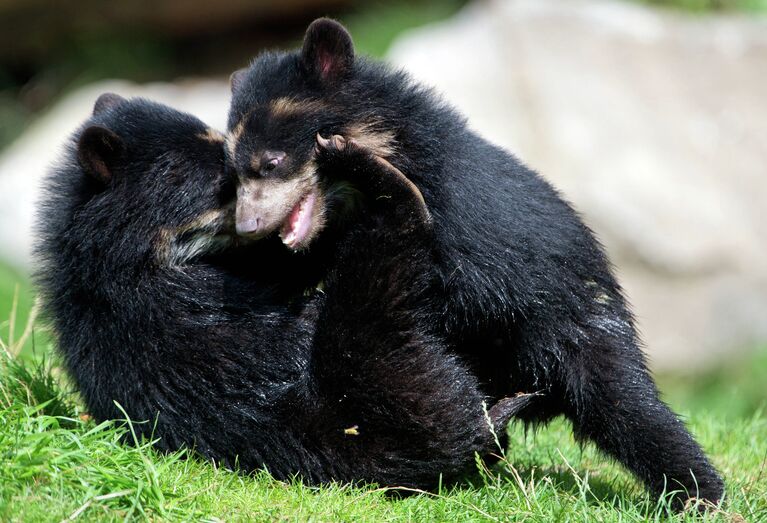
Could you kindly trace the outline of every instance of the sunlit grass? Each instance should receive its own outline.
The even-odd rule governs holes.
[[[568,425],[562,421],[527,437],[521,427],[511,429],[512,443],[506,462],[489,470],[481,466],[476,476],[457,486],[445,487],[433,493],[404,492],[407,496],[373,486],[355,487],[336,485],[317,489],[273,480],[264,472],[246,476],[218,468],[185,452],[166,454],[156,452],[146,441],[132,446],[121,442],[128,429],[109,424],[96,424],[54,386],[48,400],[38,403],[21,389],[6,390],[4,373],[0,407],[0,521],[60,521],[70,518],[109,520],[272,520],[276,519],[374,521],[416,520],[429,521],[587,521],[644,521],[669,517],[665,504],[652,502],[632,478],[588,447],[582,450],[573,440]],[[734,521],[738,514],[750,521],[762,521],[767,515],[765,465],[767,419],[761,414],[727,423],[701,413],[692,418],[692,427],[728,480],[728,492],[723,511],[707,515],[705,520]],[[53,401],[69,406],[66,412],[53,415],[47,413]],[[693,520],[690,514],[671,517],[671,521]]]
[[[0,521],[128,520],[193,521],[295,520],[392,521],[693,521],[693,512],[680,515],[670,514],[665,503],[652,500],[631,476],[587,445],[583,448],[574,441],[569,424],[561,419],[536,432],[526,432],[522,426],[510,427],[511,444],[500,464],[489,469],[479,462],[476,474],[457,485],[445,486],[434,492],[415,492],[364,486],[333,485],[320,488],[307,487],[296,481],[285,483],[274,480],[265,472],[247,475],[221,469],[188,451],[167,454],[159,453],[146,441],[135,441],[128,426],[109,423],[96,424],[87,413],[55,364],[56,358],[39,352],[22,360],[14,356],[24,342],[20,338],[11,346],[6,337],[0,347]],[[704,521],[761,521],[767,519],[767,415],[758,408],[748,416],[725,416],[721,405],[711,408],[673,396],[693,430],[727,480],[727,497],[721,510],[706,514]]]

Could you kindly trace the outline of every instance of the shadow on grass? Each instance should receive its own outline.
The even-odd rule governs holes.
[[[646,493],[618,478],[608,480],[596,477],[589,477],[589,471],[565,470],[550,466],[527,465],[522,468],[509,469],[507,465],[497,464],[491,468],[479,471],[456,480],[443,483],[440,488],[429,491],[405,488],[382,488],[388,500],[395,502],[405,500],[416,495],[424,495],[431,498],[476,498],[489,489],[497,488],[515,492],[520,499],[539,496],[545,491],[554,497],[585,503],[587,506],[618,510],[631,506],[635,512],[648,516],[657,512],[658,504]]]
[[[597,477],[588,477],[585,481],[583,478],[589,474],[589,470],[579,471],[584,477],[576,477],[572,471],[566,471],[549,467],[547,468],[526,468],[519,471],[519,475],[526,484],[536,479],[540,480],[544,477],[549,478],[557,491],[575,496],[583,496],[584,481],[586,490],[585,501],[591,505],[612,505],[617,508],[626,503],[639,507],[650,508],[650,500],[647,494],[638,492],[633,488],[627,489],[625,485],[617,485],[615,480],[607,480]]]

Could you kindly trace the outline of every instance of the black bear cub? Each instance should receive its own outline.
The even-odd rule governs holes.
[[[473,466],[475,453],[488,453],[494,445],[477,382],[457,359],[449,355],[431,329],[435,283],[432,229],[420,196],[400,172],[353,141],[337,137],[317,140],[316,162],[331,172],[345,173],[378,204],[345,236],[327,276],[325,292],[304,297],[289,296],[274,287],[275,274],[291,274],[290,255],[279,242],[264,241],[238,248],[233,223],[233,188],[224,168],[223,137],[190,115],[147,101],[102,94],[92,116],[74,136],[68,154],[47,179],[45,200],[38,220],[39,285],[63,358],[88,408],[97,420],[123,419],[123,408],[141,434],[154,436],[163,450],[189,446],[208,458],[247,470],[264,467],[281,480],[299,474],[306,482],[357,481],[425,488],[435,485],[441,476],[455,476]],[[522,403],[512,399],[499,402],[488,412],[492,422],[503,425]],[[252,275],[267,275],[264,280],[248,276],[227,259],[246,256]],[[377,199],[378,194],[395,195],[394,199]]]
[[[342,229],[343,204],[354,191],[344,191],[318,167],[312,153],[314,135],[340,134],[354,139],[404,172],[422,194],[433,219],[439,286],[433,300],[443,300],[442,314],[435,324],[493,397],[500,398],[518,391],[541,391],[542,395],[522,413],[526,421],[541,422],[563,413],[572,421],[577,437],[590,439],[642,479],[652,492],[677,491],[677,507],[689,496],[717,503],[723,494],[723,481],[677,416],[662,402],[645,363],[631,314],[601,245],[572,209],[546,181],[505,151],[487,142],[469,129],[462,117],[431,91],[413,82],[407,74],[355,55],[349,33],[333,20],[321,19],[310,24],[300,51],[264,53],[232,77],[233,96],[228,123],[227,155],[238,176],[236,227],[240,236],[265,237],[274,232],[310,266],[327,266],[333,254],[323,242]]]

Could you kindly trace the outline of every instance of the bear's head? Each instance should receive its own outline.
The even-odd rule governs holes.
[[[72,260],[91,258],[91,264],[108,264],[111,268],[139,269],[154,266],[177,266],[231,244],[233,237],[233,208],[234,186],[224,171],[223,136],[192,116],[144,99],[126,99],[114,94],[104,94],[97,101],[92,115],[73,136],[65,162],[55,170],[48,182],[38,232],[48,253],[65,253],[64,258]],[[79,267],[88,267],[89,263],[78,263]]]
[[[316,239],[329,220],[341,216],[357,203],[358,193],[347,184],[332,184],[320,175],[314,156],[315,136],[343,135],[383,158],[391,158],[395,153],[394,133],[389,126],[390,118],[384,98],[411,84],[401,73],[390,73],[384,66],[356,56],[350,35],[342,25],[330,19],[318,19],[308,27],[301,50],[264,53],[255,59],[249,68],[235,72],[231,79],[232,94],[226,152],[228,161],[237,176],[236,230],[242,237],[259,238],[278,232],[283,242],[293,250],[303,250]]]

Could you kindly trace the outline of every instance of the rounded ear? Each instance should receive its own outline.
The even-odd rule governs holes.
[[[233,92],[242,85],[245,79],[246,74],[249,68],[242,68],[237,70],[231,74],[229,80],[230,86],[230,90]]]
[[[98,97],[94,105],[93,114],[95,115],[117,105],[126,100],[123,97],[114,93],[104,93]]]
[[[301,55],[302,63],[309,73],[322,81],[329,82],[335,81],[343,76],[351,69],[354,59],[354,50],[351,35],[339,22],[326,18],[320,18],[311,23],[307,29],[304,39]]]
[[[97,180],[105,184],[110,182],[116,162],[123,154],[125,147],[121,138],[112,131],[102,126],[94,125],[85,129],[78,139],[77,150],[78,161],[83,170]]]

